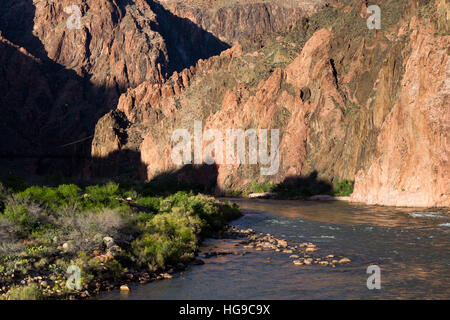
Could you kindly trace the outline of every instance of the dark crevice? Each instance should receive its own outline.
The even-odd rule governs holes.
[[[0,153],[0,171],[11,173],[17,172],[28,174],[50,174],[54,172],[63,172],[65,176],[79,175],[87,164],[79,159],[90,159],[92,139],[82,140],[93,136],[96,124],[100,118],[108,112],[115,109],[119,96],[128,88],[115,85],[110,87],[94,85],[90,80],[92,76],[84,67],[79,74],[50,59],[42,42],[33,33],[35,13],[35,7],[32,0],[7,0],[2,6],[0,13],[0,32],[2,36],[16,45],[24,48],[41,62],[21,52],[16,47],[5,42],[0,42],[0,109],[2,113]],[[195,65],[199,59],[206,59],[223,51],[230,46],[186,19],[175,16],[155,1],[147,1],[157,17],[157,22],[150,27],[161,34],[167,44],[169,60],[165,61],[163,55],[159,58],[164,76],[168,77],[174,72]],[[112,18],[119,22],[125,14],[128,5],[134,5],[134,0],[117,1],[119,12]],[[86,51],[90,55],[91,34],[87,30]],[[84,142],[61,148],[62,146],[79,140]],[[88,9],[85,5],[83,12]]]

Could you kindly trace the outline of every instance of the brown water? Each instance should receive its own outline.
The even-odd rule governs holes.
[[[189,267],[185,272],[174,275],[174,279],[154,282],[144,286],[134,286],[128,295],[117,291],[101,294],[98,299],[450,299],[450,215],[448,210],[398,209],[373,206],[364,206],[338,202],[317,202],[237,199],[232,201],[240,205],[245,216],[231,224],[241,227],[250,227],[259,232],[268,233],[287,240],[293,245],[307,241],[315,243],[320,249],[321,254],[341,254],[351,259],[352,263],[331,268],[317,265],[295,266],[288,254],[269,251],[252,251],[245,255],[230,255],[204,259],[206,265]],[[219,249],[244,250],[237,240],[211,240],[204,242],[202,250]],[[366,272],[368,266],[374,264],[381,268],[381,290],[368,290],[366,283],[369,276]]]

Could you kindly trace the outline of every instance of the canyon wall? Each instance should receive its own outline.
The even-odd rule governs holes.
[[[64,168],[67,175],[92,177],[156,179],[172,175],[178,181],[197,182],[214,187],[217,195],[247,189],[256,183],[283,183],[291,179],[314,176],[330,183],[345,179],[356,181],[352,201],[386,205],[409,206],[450,206],[449,90],[448,27],[449,4],[445,1],[401,0],[380,1],[382,28],[377,30],[367,28],[367,1],[261,0],[152,1],[148,0],[66,0],[56,1],[6,0],[0,13],[0,107],[2,111],[0,157],[2,171],[44,174]],[[176,141],[171,140],[173,131],[181,128],[193,132],[195,121],[202,121],[202,130],[218,129],[225,138],[227,129],[278,129],[280,134],[279,167],[274,175],[260,175],[266,164],[218,164],[214,170],[194,168],[174,164],[171,157]],[[78,6],[81,14],[80,29],[67,28],[71,14],[63,10],[72,5]]]
[[[355,190],[351,200],[374,204],[408,206],[450,206],[449,162],[448,45],[449,37],[442,22],[442,3],[430,8],[419,1],[388,1],[380,4],[384,16],[382,30],[369,30],[365,22],[369,15],[365,1],[340,1],[331,3],[306,19],[301,19],[285,30],[256,39],[257,46],[249,45],[245,35],[230,49],[215,57],[200,61],[194,66],[174,75],[164,84],[144,83],[121,96],[116,112],[111,112],[99,121],[93,143],[93,156],[106,158],[109,154],[131,151],[141,158],[138,172],[141,178],[153,180],[168,172],[176,172],[182,168],[174,164],[170,156],[176,143],[170,139],[174,129],[185,128],[192,132],[194,121],[202,121],[203,131],[214,127],[226,135],[226,129],[280,129],[280,166],[276,175],[261,176],[261,165],[235,164],[217,164],[217,174],[201,182],[216,185],[217,195],[243,189],[257,182],[280,182],[317,173],[318,178],[331,182],[343,179],[355,180]],[[221,39],[235,40],[233,34],[220,27],[215,31]],[[172,10],[199,22],[194,14],[188,14],[172,4]],[[197,179],[182,172],[176,176],[179,181]],[[125,163],[129,158],[118,157],[112,164]],[[218,24],[205,24],[205,28],[213,30]]]
[[[154,1],[84,0],[38,1],[26,0],[3,0],[0,15],[0,28],[2,51],[0,55],[0,106],[2,113],[0,156],[2,172],[9,172],[10,166],[23,167],[23,172],[29,174],[45,174],[62,169],[65,175],[73,175],[80,171],[81,159],[90,157],[91,143],[95,125],[99,118],[115,107],[121,93],[146,81],[153,83],[162,83],[174,72],[195,64],[198,59],[218,54],[229,46],[190,21],[176,16]],[[79,29],[75,23],[78,14],[72,7],[79,9],[80,19]],[[79,165],[66,167],[64,163],[74,163]]]

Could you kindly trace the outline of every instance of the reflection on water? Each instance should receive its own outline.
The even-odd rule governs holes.
[[[356,205],[338,201],[332,202],[300,201],[294,201],[254,200],[252,201],[240,199],[236,199],[232,201],[238,204],[244,209],[274,212],[278,217],[301,218],[333,224],[369,224],[373,226],[390,227],[417,228],[424,225],[421,220],[409,219],[415,217],[419,218],[423,217],[440,218],[448,218],[448,212],[443,209],[435,209],[435,211],[427,211],[410,208],[396,208],[377,206]]]
[[[144,286],[135,286],[129,294],[123,295],[116,291],[100,295],[100,299],[305,299],[449,299],[450,261],[449,248],[450,216],[447,210],[430,210],[404,209],[355,205],[342,202],[316,202],[233,199],[243,210],[246,216],[232,223],[241,227],[250,227],[260,232],[273,234],[277,237],[286,239],[293,244],[310,241],[318,245],[322,254],[341,254],[352,259],[352,264],[339,266],[334,269],[318,266],[294,266],[288,254],[265,251],[252,251],[245,255],[231,255],[205,259],[206,265],[190,267],[186,272],[176,275],[173,280],[157,281]],[[381,290],[368,290],[366,286],[366,269],[371,263],[381,267]],[[244,253],[244,249],[234,240],[207,240],[202,249],[226,248]]]

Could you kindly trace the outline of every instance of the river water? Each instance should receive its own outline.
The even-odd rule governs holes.
[[[286,240],[292,245],[308,242],[316,243],[322,256],[329,254],[351,258],[352,263],[338,265],[334,268],[317,265],[295,266],[287,253],[244,249],[239,240],[221,240],[209,239],[202,246],[200,253],[212,250],[235,250],[240,254],[220,256],[204,259],[204,265],[190,267],[170,280],[155,281],[143,286],[132,286],[129,293],[114,291],[101,294],[98,299],[450,299],[450,214],[447,210],[427,209],[405,209],[358,205],[341,202],[333,202],[227,199],[238,204],[245,215],[231,224],[244,228],[251,228],[258,232],[267,233]],[[368,265],[378,265],[381,271],[381,289],[368,290],[367,285],[367,269]]]

